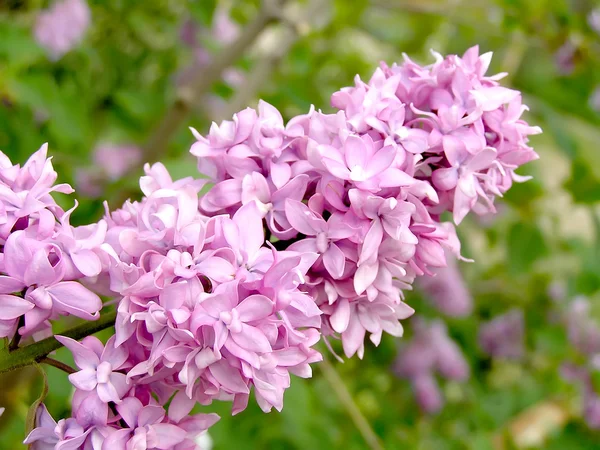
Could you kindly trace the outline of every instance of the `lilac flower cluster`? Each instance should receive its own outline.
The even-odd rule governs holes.
[[[72,188],[66,184],[54,185],[57,175],[47,154],[46,144],[22,166],[13,165],[7,156],[0,152],[0,243],[2,250],[0,262],[0,337],[13,337],[15,333],[24,338],[38,333],[47,334],[51,330],[49,321],[65,315],[73,315],[86,320],[95,320],[103,304],[99,296],[78,282],[81,278],[98,276],[101,271],[100,255],[95,250],[105,239],[107,224],[103,221],[85,227],[72,227],[68,219],[75,208],[65,212],[51,197],[51,192],[72,193]]]
[[[91,23],[91,12],[86,0],[57,0],[52,4],[50,8],[40,13],[37,18],[34,31],[35,38],[38,43],[47,50],[50,56],[54,60],[58,60],[73,48],[80,43]]]
[[[215,399],[233,401],[233,413],[246,408],[250,390],[254,386],[256,400],[264,411],[283,408],[283,393],[290,384],[290,374],[305,377],[311,376],[310,364],[323,358],[312,346],[320,339],[320,311],[309,296],[298,289],[318,255],[310,252],[279,251],[264,245],[265,241],[261,215],[255,203],[248,203],[232,216],[204,216],[198,209],[199,191],[206,182],[190,178],[173,181],[162,164],[146,167],[146,174],[139,182],[145,197],[139,202],[126,202],[123,208],[106,214],[103,238],[95,249],[99,254],[99,276],[85,280],[94,290],[119,297],[115,335],[104,345],[94,337],[87,337],[80,342],[61,336],[55,338],[71,351],[80,370],[68,377],[75,389],[72,403],[72,417],[55,424],[41,408],[38,426],[27,439],[26,443],[40,442],[40,448],[130,449],[142,444],[147,448],[183,450],[197,448],[193,440],[219,418],[213,415],[188,416],[195,403],[209,404]],[[168,415],[163,406],[169,402]]]
[[[332,104],[339,112],[329,115],[311,109],[308,114],[295,117],[285,124],[278,110],[262,101],[257,111],[250,108],[237,113],[231,121],[213,124],[207,137],[200,136],[190,151],[197,156],[199,169],[216,183],[200,201],[200,209],[208,214],[232,214],[245,204],[256,203],[278,248],[318,253],[303,288],[323,311],[323,336],[341,335],[346,356],[363,355],[366,332],[377,345],[384,331],[399,337],[403,332],[398,320],[410,316],[413,310],[402,302],[402,289],[409,289],[416,276],[432,273],[435,268],[446,266],[445,249],[459,257],[460,245],[452,224],[439,222],[441,213],[451,211],[458,225],[470,210],[481,214],[494,211],[493,199],[524,178],[515,174],[515,168],[538,157],[527,144],[527,136],[542,131],[519,119],[524,110],[519,92],[497,85],[502,75],[485,76],[492,54],[479,55],[476,46],[462,56],[437,57],[435,64],[423,67],[406,58],[402,65],[380,66],[367,84],[357,77],[354,85],[332,95]]]
[[[204,450],[198,444],[199,439],[218,419],[217,414],[198,414],[176,421],[169,417],[163,408],[146,392],[145,395],[131,396],[126,397],[115,407],[119,420],[115,418],[105,425],[81,425],[81,420],[74,418],[62,419],[56,422],[43,404],[38,409],[36,415],[36,427],[23,442],[35,450],[124,450],[137,449],[160,450]]]
[[[115,345],[129,349],[129,361],[134,365],[127,375],[131,381],[143,385],[160,380],[164,387],[179,391],[170,407],[180,409],[179,415],[186,415],[196,402],[207,404],[214,399],[234,399],[234,414],[246,408],[250,387],[254,386],[256,399],[264,411],[283,408],[283,392],[290,384],[290,373],[306,377],[311,375],[309,363],[319,361],[322,355],[310,348],[319,340],[320,312],[310,297],[298,289],[318,255],[307,251],[277,251],[266,246],[261,215],[255,203],[248,203],[232,216],[203,216],[198,209],[198,193],[204,182],[190,178],[173,182],[162,164],[146,167],[147,176],[140,183],[146,196],[140,203],[129,203],[108,217],[107,243],[111,245],[113,262],[109,270],[110,289],[122,296],[118,308]]]
[[[441,213],[451,212],[457,225],[471,210],[479,214],[494,212],[493,200],[523,178],[513,172],[522,164],[538,157],[527,144],[527,136],[541,131],[519,119],[524,109],[518,92],[498,86],[499,76],[484,76],[491,57],[472,48],[461,58],[453,55],[424,68],[407,59],[401,66],[381,66],[367,84],[361,81],[332,95],[333,115],[312,110],[285,123],[280,112],[264,101],[257,110],[245,109],[220,125],[213,124],[206,138],[193,130],[197,140],[190,152],[198,158],[199,171],[213,180],[187,178],[174,181],[162,164],[147,165],[139,183],[144,196],[140,201],[129,201],[90,226],[72,227],[68,221],[73,210],[64,212],[49,195],[54,191],[71,193],[69,185],[52,186],[56,178],[44,147],[21,168],[0,157],[0,241],[3,245],[0,284],[0,331],[7,338],[49,330],[49,321],[67,313],[92,321],[102,306],[99,294],[113,299],[117,312],[114,335],[104,344],[90,336],[79,342],[60,336],[55,337],[73,353],[78,370],[68,377],[75,389],[71,417],[55,423],[42,406],[38,412],[38,424],[26,441],[40,448],[102,449],[192,449],[196,438],[218,419],[213,415],[189,416],[194,405],[220,400],[232,400],[234,415],[246,407],[251,389],[262,410],[282,409],[284,391],[290,386],[290,376],[311,377],[311,364],[323,358],[313,347],[320,339],[341,338],[345,356],[363,356],[365,335],[377,346],[384,332],[400,337],[404,331],[399,321],[413,314],[402,295],[419,275],[431,275],[447,264],[447,255],[460,258],[460,245],[453,224],[440,222]],[[407,347],[401,373],[412,381],[425,410],[437,410],[434,369],[447,378],[463,380],[470,370],[441,323],[417,325],[416,337]]]
[[[436,370],[444,379],[459,381],[466,381],[470,375],[470,368],[459,346],[448,336],[445,324],[440,320],[433,321],[429,324],[423,321],[413,320],[414,335],[410,342],[401,348],[394,365],[394,372],[402,378],[410,380],[418,403],[422,410],[427,413],[437,413],[443,406],[444,400],[435,376]]]

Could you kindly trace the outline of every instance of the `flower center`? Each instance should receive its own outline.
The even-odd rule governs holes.
[[[350,179],[353,181],[364,181],[364,180],[366,176],[365,171],[362,166],[356,165],[351,168],[350,173]]]
[[[322,232],[316,236],[316,244],[317,250],[319,253],[323,253],[327,251],[328,247],[328,238],[326,233]]]
[[[107,361],[102,361],[98,366],[96,370],[97,374],[97,379],[98,383],[108,383],[112,372],[112,365]]]
[[[395,131],[395,135],[401,140],[408,138],[409,134],[409,130],[407,127],[403,126],[402,126],[397,130]]]

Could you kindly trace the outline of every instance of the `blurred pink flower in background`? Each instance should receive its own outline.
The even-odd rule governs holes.
[[[484,323],[480,326],[478,338],[480,348],[489,356],[494,358],[511,359],[519,359],[525,354],[524,342],[525,326],[523,312],[517,309],[513,309],[508,312],[494,317],[491,321]]]
[[[597,112],[600,112],[600,86],[597,86],[592,93],[589,98],[589,104],[591,108]]]
[[[85,0],[63,0],[54,2],[50,8],[41,12],[37,18],[34,29],[34,34],[37,42],[49,52],[50,56],[53,60],[57,60],[81,42],[91,22],[91,12],[87,3]]]
[[[394,372],[400,377],[410,380],[418,404],[423,411],[429,414],[438,412],[444,406],[444,399],[435,376],[436,372],[444,378],[461,382],[466,381],[470,376],[470,368],[459,346],[447,333],[446,325],[440,320],[435,320],[428,323],[420,319],[413,319],[415,333],[410,342],[402,347],[394,364]]]
[[[572,74],[575,68],[575,64],[574,61],[577,48],[573,42],[569,38],[556,52],[554,55],[555,60],[555,64],[559,73],[564,76],[567,76]]]
[[[566,316],[566,322],[568,337],[571,344],[580,352],[591,357],[596,354],[600,354],[600,328],[596,322],[590,318],[590,311],[591,305],[587,298],[581,296],[575,298],[570,304]]]
[[[451,255],[447,255],[448,267],[436,268],[432,269],[434,276],[424,276],[418,279],[417,285],[431,303],[442,313],[448,316],[455,317],[463,317],[471,313],[473,308],[473,299],[467,287],[462,274],[458,266],[455,258]]]
[[[596,33],[600,34],[600,8],[595,8],[589,13],[587,17],[588,23],[591,29],[595,31]]]
[[[190,81],[200,70],[211,62],[211,54],[198,37],[202,30],[198,23],[191,19],[187,19],[182,25],[180,31],[180,38],[183,43],[192,50],[193,60],[191,64],[180,72],[176,78],[177,83],[184,84]],[[228,45],[238,37],[239,33],[239,25],[230,18],[229,11],[223,8],[219,8],[214,14],[212,26],[207,32],[210,38],[215,41],[221,46]],[[243,84],[245,79],[243,71],[235,68],[228,68],[223,73],[223,80],[232,87],[237,88]],[[210,109],[217,111],[223,106],[219,99],[215,99],[211,96],[208,100]]]
[[[75,175],[77,188],[80,193],[90,197],[97,197],[101,195],[106,182],[113,182],[124,176],[130,169],[140,163],[142,154],[141,149],[132,145],[101,144],[96,147],[93,152],[93,163],[91,167],[82,168],[77,170]]]

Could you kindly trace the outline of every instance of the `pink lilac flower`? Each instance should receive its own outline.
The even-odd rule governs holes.
[[[90,336],[83,339],[81,343],[66,337],[56,335],[56,339],[70,350],[74,357],[76,365],[82,370],[68,376],[70,381],[76,389],[87,392],[87,402],[93,401],[98,406],[94,414],[101,419],[108,416],[108,402],[119,404],[130,388],[127,383],[125,373],[118,371],[127,367],[128,351],[122,347],[114,348],[115,336],[111,337],[105,347],[96,337]],[[89,398],[91,393],[99,398],[95,401]]]
[[[95,167],[100,168],[106,175],[109,180],[114,181],[126,174],[128,170],[140,163],[141,151],[138,147],[130,145],[116,145],[104,144],[96,147],[93,152],[93,162]]]
[[[430,414],[434,414],[440,411],[444,405],[444,399],[438,383],[434,376],[428,373],[415,378],[412,384],[417,403],[423,412]]]
[[[518,359],[522,357],[525,351],[524,344],[525,324],[522,310],[514,309],[506,313],[496,316],[491,320],[481,325],[479,330],[478,339],[480,348],[488,355],[495,358]]]
[[[129,427],[112,432],[103,443],[103,449],[125,450],[132,448],[141,448],[166,450],[173,449],[187,439],[188,432],[175,424],[165,422],[165,412],[163,408],[152,404],[144,406],[141,401],[134,397],[127,397],[122,403],[118,405],[117,409],[124,421]]]
[[[50,56],[53,60],[57,60],[81,42],[91,22],[91,13],[88,5],[85,0],[58,0],[53,3],[49,9],[43,11],[38,15],[35,26],[34,34],[38,43],[47,50]]]

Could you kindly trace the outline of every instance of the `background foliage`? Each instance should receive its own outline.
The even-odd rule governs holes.
[[[475,259],[475,264],[460,263],[477,306],[469,318],[448,320],[449,334],[460,343],[473,371],[469,383],[441,382],[448,403],[440,414],[431,417],[420,413],[407,382],[396,377],[392,370],[399,342],[387,335],[379,348],[368,347],[364,362],[355,359],[334,365],[363,416],[367,419],[385,448],[486,450],[519,447],[531,433],[541,435],[532,445],[549,449],[600,449],[600,434],[589,430],[581,420],[580,392],[560,377],[558,366],[581,358],[569,345],[557,311],[563,307],[549,298],[549,289],[564,289],[566,299],[585,294],[600,311],[600,151],[600,104],[594,105],[593,92],[600,83],[600,33],[588,19],[595,6],[592,0],[421,0],[324,0],[310,2],[316,13],[302,17],[306,2],[289,0],[285,23],[267,29],[236,64],[246,80],[238,89],[223,81],[216,83],[211,94],[224,99],[219,103],[207,95],[193,99],[193,112],[186,124],[206,132],[212,118],[220,119],[262,97],[289,116],[306,111],[311,105],[328,110],[330,93],[351,83],[356,72],[366,80],[380,60],[399,61],[403,51],[420,62],[431,61],[428,50],[461,54],[474,44],[494,53],[491,72],[509,71],[509,84],[524,92],[529,122],[541,125],[545,133],[531,140],[541,158],[520,172],[534,175],[534,180],[515,187],[505,198],[493,223],[469,217],[460,230],[466,255]],[[15,161],[21,161],[47,141],[62,180],[76,185],[76,171],[91,164],[94,147],[105,142],[145,145],[173,103],[182,95],[176,76],[193,62],[193,51],[180,41],[180,27],[190,17],[200,25],[200,41],[215,56],[225,48],[210,33],[215,8],[231,8],[231,16],[242,27],[257,14],[258,1],[219,2],[211,0],[129,2],[120,0],[89,0],[93,22],[82,45],[53,62],[33,38],[32,29],[37,13],[49,3],[42,0],[0,0],[0,148]],[[294,379],[283,412],[264,415],[253,402],[241,415],[231,419],[227,403],[211,406],[223,418],[211,431],[216,449],[289,448],[367,448],[342,402],[317,366],[313,380]],[[480,322],[515,307],[524,309],[526,324],[526,358],[519,362],[491,360],[480,351],[475,338]],[[26,411],[42,386],[33,368],[0,379],[0,405],[8,407],[0,422],[0,448],[21,449]],[[159,155],[176,177],[194,174],[194,162],[187,152],[194,137],[181,125]],[[49,367],[50,396],[46,403],[56,418],[67,413],[71,388],[63,373]],[[135,175],[107,186],[104,195],[113,206],[136,189]],[[103,211],[100,199],[82,198],[75,222],[99,218]],[[406,296],[421,318],[440,316],[417,291]],[[405,335],[411,336],[410,320]]]

